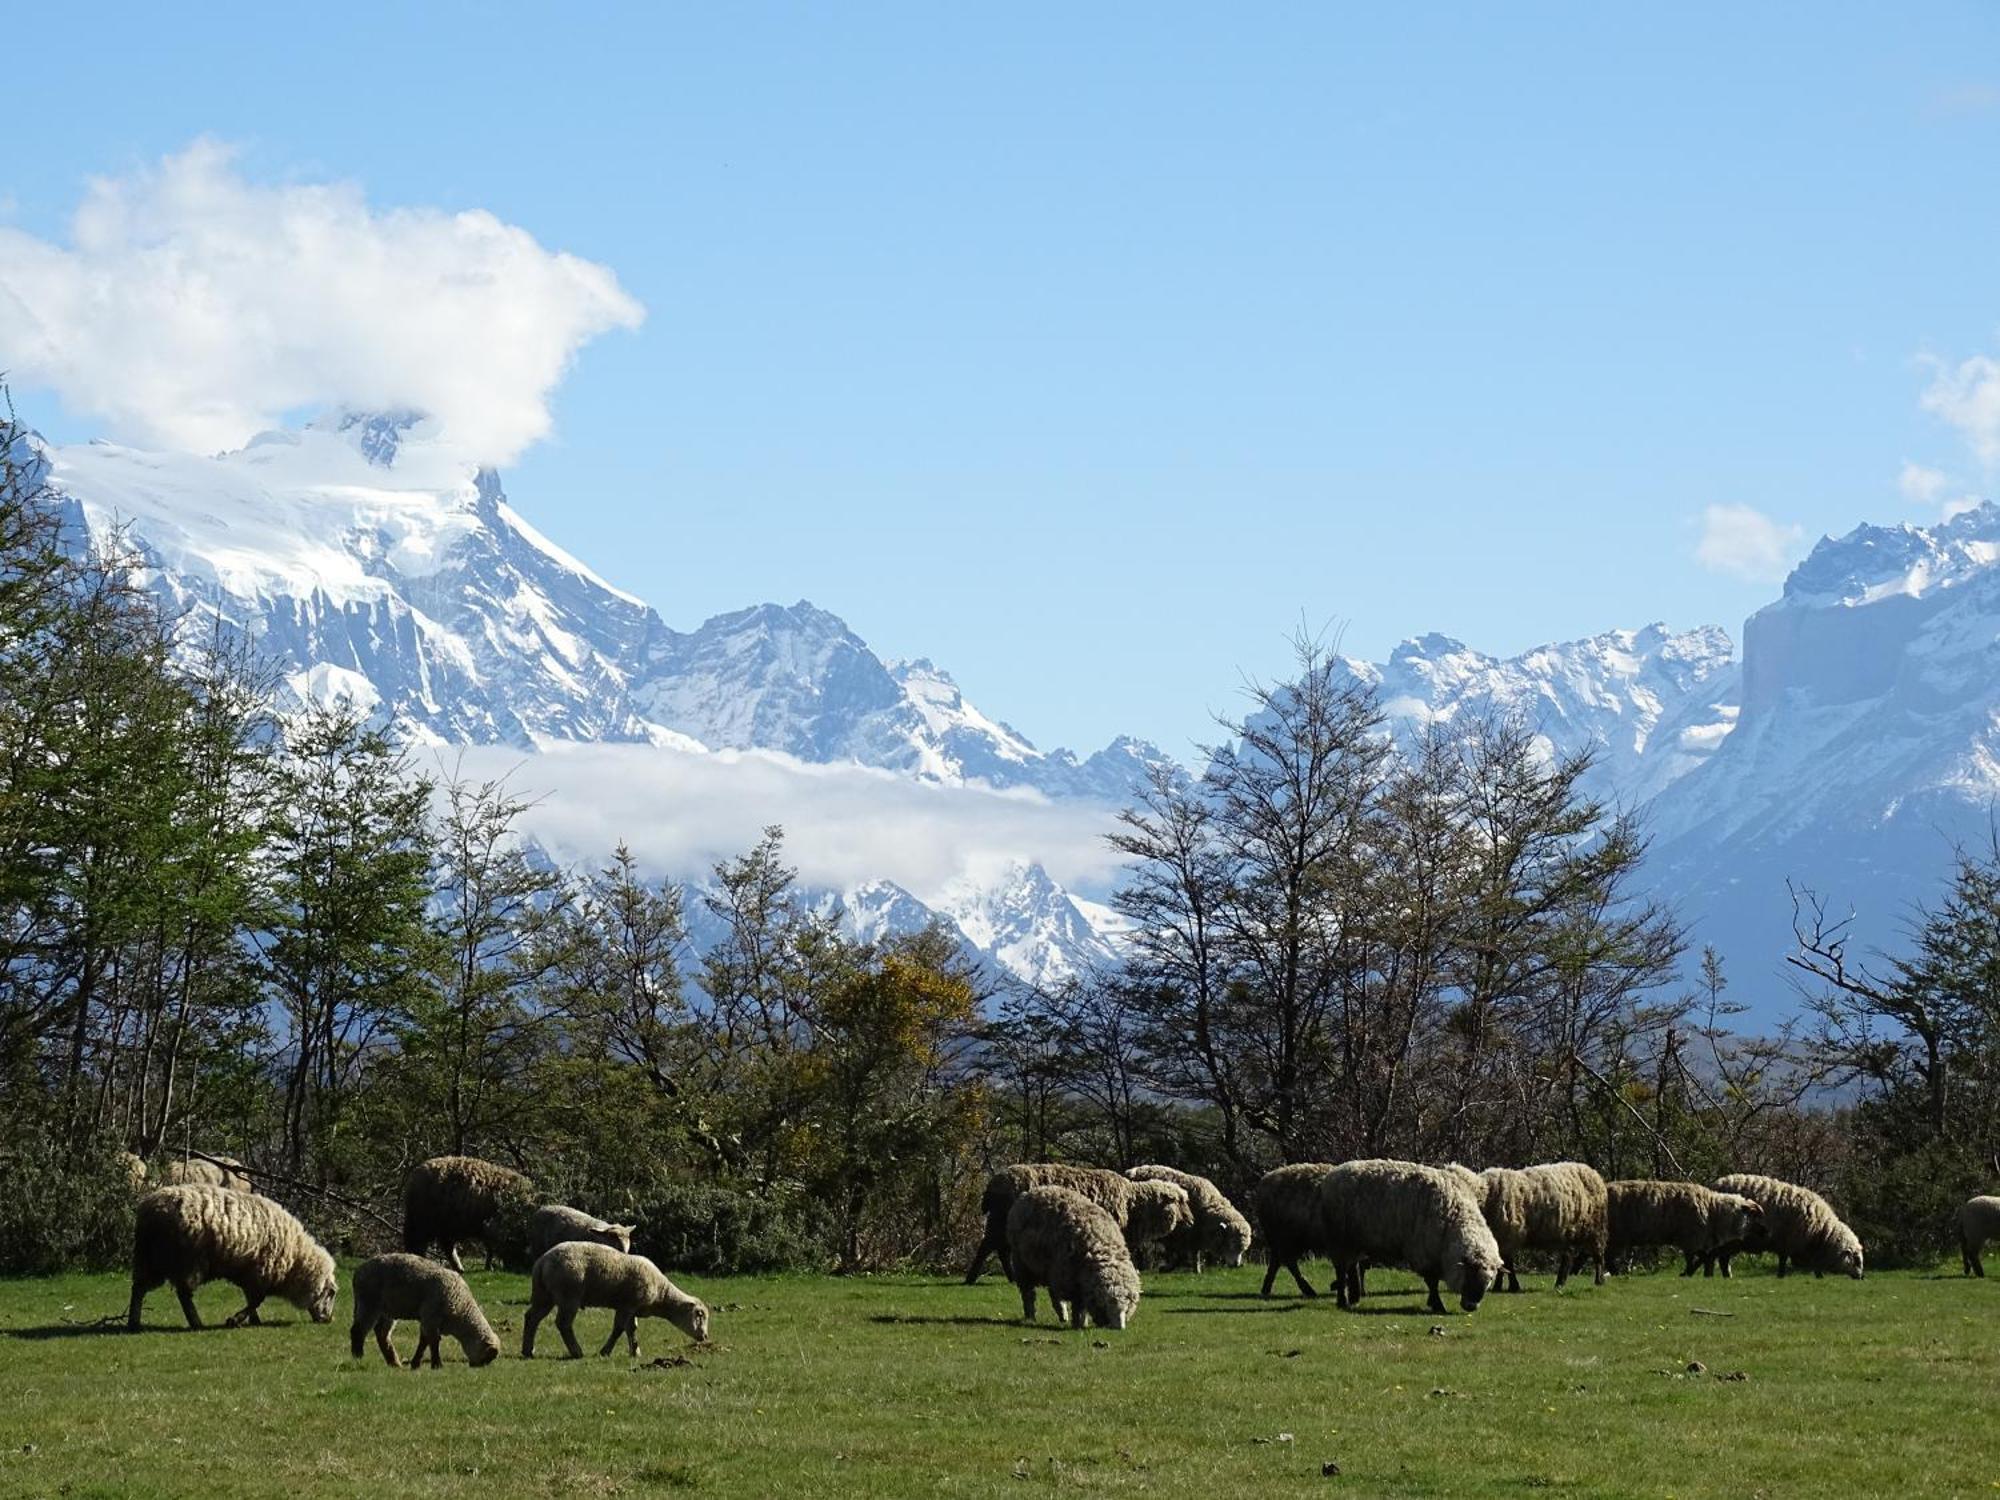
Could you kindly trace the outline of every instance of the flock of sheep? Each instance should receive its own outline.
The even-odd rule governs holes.
[[[227,1324],[258,1323],[262,1301],[279,1296],[322,1324],[332,1319],[337,1289],[334,1259],[290,1212],[253,1191],[239,1164],[219,1158],[175,1163],[168,1168],[169,1185],[145,1194],[137,1204],[132,1283],[127,1327],[139,1331],[145,1297],[164,1283],[173,1285],[189,1327],[203,1326],[192,1295],[204,1281],[228,1281],[243,1291],[247,1302]],[[475,1368],[495,1360],[501,1343],[463,1277],[456,1246],[467,1239],[490,1243],[501,1214],[530,1203],[532,1188],[526,1176],[476,1158],[449,1155],[422,1163],[405,1184],[404,1251],[373,1256],[355,1269],[350,1351],[359,1360],[371,1331],[387,1364],[401,1365],[391,1338],[398,1320],[415,1320],[421,1333],[410,1366],[420,1367],[426,1351],[437,1368],[441,1338],[451,1336]],[[608,1308],[615,1314],[611,1336],[600,1353],[609,1354],[623,1336],[633,1357],[638,1357],[637,1318],[662,1316],[696,1342],[707,1342],[711,1322],[707,1305],[682,1291],[648,1259],[630,1253],[632,1227],[608,1222],[566,1206],[544,1204],[526,1213],[526,1237],[534,1258],[521,1355],[532,1359],[538,1328],[551,1311],[570,1357],[581,1356],[573,1322],[583,1307]],[[134,1183],[144,1183],[144,1163],[136,1163]]]
[[[1791,1268],[1863,1276],[1862,1243],[1819,1194],[1773,1178],[1737,1173],[1715,1182],[1606,1181],[1590,1166],[1573,1162],[1484,1170],[1381,1159],[1281,1166],[1258,1181],[1252,1203],[1268,1263],[1261,1294],[1269,1298],[1279,1269],[1288,1269],[1303,1296],[1316,1296],[1299,1263],[1314,1254],[1332,1261],[1340,1307],[1358,1303],[1369,1266],[1403,1266],[1425,1280],[1430,1311],[1443,1313],[1442,1288],[1468,1313],[1501,1284],[1517,1292],[1519,1257],[1535,1251],[1556,1257],[1558,1287],[1587,1262],[1598,1282],[1631,1251],[1672,1248],[1684,1256],[1683,1275],[1729,1273],[1734,1254],[1771,1250],[1781,1277]],[[636,1358],[638,1317],[663,1317],[697,1343],[709,1339],[709,1309],[630,1248],[632,1229],[558,1204],[533,1205],[533,1184],[521,1173],[475,1158],[449,1155],[422,1163],[405,1184],[403,1251],[367,1259],[354,1272],[351,1351],[358,1360],[371,1331],[386,1362],[395,1367],[394,1323],[413,1319],[421,1331],[411,1365],[440,1364],[439,1340],[450,1335],[474,1367],[497,1359],[501,1343],[461,1274],[460,1243],[492,1244],[503,1215],[522,1212],[533,1265],[521,1355],[532,1359],[538,1327],[552,1310],[569,1356],[581,1356],[573,1321],[584,1306],[615,1313],[605,1355],[623,1338]],[[991,1175],[982,1197],[985,1231],[964,1280],[975,1283],[992,1254],[1021,1294],[1024,1318],[1035,1319],[1037,1290],[1046,1289],[1058,1321],[1122,1330],[1136,1313],[1142,1286],[1134,1255],[1151,1247],[1200,1271],[1208,1261],[1240,1267],[1254,1239],[1251,1223],[1209,1179],[1160,1165],[1111,1170],[1046,1163],[1012,1165]],[[256,1323],[261,1302],[276,1295],[322,1323],[332,1320],[336,1293],[335,1260],[283,1206],[254,1192],[241,1164],[217,1157],[170,1164],[165,1185],[138,1202],[128,1328],[139,1330],[145,1296],[163,1284],[173,1285],[189,1327],[202,1327],[192,1293],[210,1279],[235,1283],[247,1300],[228,1324]],[[1982,1246],[2000,1235],[2000,1197],[1974,1197],[1958,1215],[1965,1274],[1983,1276]],[[133,1183],[143,1188],[146,1168],[133,1158]]]

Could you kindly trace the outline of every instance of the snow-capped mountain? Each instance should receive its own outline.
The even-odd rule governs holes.
[[[156,453],[103,443],[39,448],[38,460],[84,536],[125,547],[174,613],[220,618],[282,667],[285,688],[297,698],[338,694],[383,712],[414,739],[440,745],[511,745],[532,750],[571,741],[623,741],[689,750],[774,751],[814,764],[861,764],[946,787],[980,783],[1066,799],[1122,801],[1163,753],[1125,738],[1083,760],[1065,750],[1045,751],[968,702],[948,674],[927,661],[885,663],[839,618],[808,603],[756,606],[678,632],[651,606],[613,586],[532,527],[508,502],[496,473],[466,465],[414,414],[349,416],[299,431],[266,433],[242,449],[210,457]],[[1022,890],[956,881],[951,899],[968,910],[1014,914],[985,924],[977,948],[1039,982],[1103,954],[1090,922],[1038,865],[1014,864],[992,877]],[[857,927],[897,930],[930,917],[913,895],[887,886],[842,895]]]

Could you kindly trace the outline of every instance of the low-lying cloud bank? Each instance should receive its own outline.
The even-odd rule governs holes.
[[[443,769],[478,781],[503,780],[514,795],[536,799],[522,823],[525,832],[566,862],[598,863],[623,840],[650,872],[685,877],[705,875],[713,864],[746,851],[770,824],[784,826],[787,858],[807,884],[838,889],[888,879],[930,902],[956,877],[979,879],[1016,860],[1037,861],[1063,886],[1090,895],[1105,891],[1120,862],[1103,837],[1114,826],[1115,810],[1098,804],[1050,801],[1036,793],[930,785],[867,767],[813,765],[773,752],[703,752],[633,744],[565,744],[532,754],[502,746],[444,752]]]
[[[477,462],[504,464],[550,430],[549,397],[581,345],[607,330],[638,325],[644,311],[605,266],[542,247],[529,232],[482,211],[372,207],[352,183],[262,185],[243,178],[227,145],[201,139],[184,152],[126,177],[93,180],[74,218],[67,246],[0,226],[0,366],[19,382],[53,388],[74,411],[98,416],[128,443],[193,452],[228,450],[299,412],[341,408],[418,411],[437,419],[442,436]]]

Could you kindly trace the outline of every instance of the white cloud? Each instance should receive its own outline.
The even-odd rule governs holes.
[[[1964,492],[1956,480],[1941,470],[1906,460],[1898,476],[1898,490],[1907,503],[1937,510],[1941,519],[1948,520],[1957,515],[1977,507],[1980,502],[1977,496]]]
[[[549,431],[549,395],[581,345],[604,331],[638,325],[644,312],[607,267],[543,248],[530,234],[483,211],[372,208],[353,184],[264,186],[244,180],[227,146],[204,139],[146,171],[93,181],[75,215],[67,247],[0,226],[0,367],[23,383],[52,387],[73,410],[92,413],[133,443],[205,452],[234,447],[299,408],[416,409],[437,417],[445,438],[482,462],[504,463]]]
[[[1102,892],[1117,869],[1119,859],[1104,840],[1115,815],[1093,804],[1058,803],[1030,792],[936,785],[857,765],[813,765],[774,752],[702,752],[642,744],[557,744],[535,755],[499,746],[448,752],[462,775],[480,780],[504,778],[515,795],[539,799],[523,820],[523,829],[564,861],[587,866],[608,855],[622,838],[649,871],[683,878],[706,875],[713,864],[746,851],[769,823],[785,827],[787,858],[810,885],[841,889],[880,879],[890,879],[929,903],[957,876],[986,874],[1012,860],[1038,861],[1064,887]]]
[[[1708,569],[1762,582],[1783,577],[1802,540],[1804,530],[1796,524],[1781,523],[1746,505],[1708,505],[1704,511],[1703,532],[1695,553],[1697,560]]]
[[[2000,362],[1988,356],[1972,356],[1955,365],[1933,364],[1933,381],[1922,397],[1922,406],[1954,427],[1979,459],[1989,469],[2000,468]]]

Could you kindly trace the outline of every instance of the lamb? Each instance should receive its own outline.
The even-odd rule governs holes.
[[[523,1358],[532,1358],[538,1325],[553,1307],[556,1311],[556,1326],[572,1359],[583,1354],[574,1334],[575,1315],[583,1307],[607,1307],[615,1311],[611,1333],[599,1355],[610,1355],[621,1333],[626,1336],[631,1357],[640,1355],[635,1322],[641,1316],[663,1316],[695,1342],[704,1343],[709,1338],[710,1314],[705,1303],[684,1293],[649,1260],[594,1243],[568,1241],[549,1250],[535,1261],[531,1277],[531,1300],[524,1327]]]
[[[1565,1286],[1573,1263],[1588,1258],[1594,1263],[1594,1283],[1604,1284],[1607,1231],[1606,1184],[1596,1170],[1580,1162],[1558,1162],[1521,1169],[1490,1168],[1480,1175],[1485,1186],[1481,1209],[1503,1252],[1509,1291],[1519,1292],[1517,1262],[1522,1250],[1552,1251],[1558,1256],[1557,1288]]]
[[[353,1280],[354,1313],[351,1331],[351,1353],[356,1360],[362,1359],[365,1337],[371,1327],[384,1360],[393,1368],[400,1364],[391,1339],[397,1319],[417,1319],[421,1335],[408,1367],[420,1369],[427,1346],[433,1369],[441,1366],[439,1346],[442,1335],[449,1334],[458,1341],[470,1366],[479,1367],[492,1362],[500,1353],[500,1342],[461,1274],[420,1256],[400,1252],[377,1255],[357,1266]]]
[[[1084,1329],[1087,1318],[1101,1328],[1123,1330],[1134,1316],[1141,1293],[1140,1278],[1116,1221],[1107,1211],[1077,1192],[1057,1186],[1042,1186],[1020,1195],[1009,1208],[1007,1234],[1011,1257],[1011,1276],[1021,1293],[1024,1320],[1036,1318],[1036,1287],[1045,1285],[1058,1322],[1066,1315],[1073,1329]]]
[[[211,1155],[172,1160],[167,1164],[164,1175],[167,1185],[212,1185],[235,1191],[252,1192],[254,1187],[243,1163],[231,1157]]]
[[[1302,1295],[1312,1297],[1318,1295],[1300,1272],[1299,1261],[1305,1255],[1326,1253],[1318,1188],[1333,1166],[1325,1163],[1298,1163],[1277,1168],[1261,1177],[1252,1195],[1259,1235],[1263,1240],[1268,1264],[1261,1295],[1270,1298],[1275,1277],[1281,1266],[1290,1271]]]
[[[1165,1166],[1146,1165],[1129,1168],[1125,1176],[1135,1181],[1165,1181],[1185,1190],[1195,1219],[1190,1233],[1177,1237],[1191,1244],[1193,1269],[1201,1272],[1205,1256],[1212,1256],[1229,1267],[1241,1267],[1252,1239],[1251,1225],[1209,1178]]]
[[[1617,1264],[1631,1250],[1669,1244],[1682,1252],[1685,1262],[1682,1276],[1690,1276],[1720,1246],[1749,1239],[1763,1214],[1756,1202],[1737,1194],[1719,1192],[1689,1181],[1620,1180],[1607,1185],[1608,1256]]]
[[[599,1244],[624,1252],[629,1252],[635,1226],[613,1224],[564,1205],[542,1205],[528,1219],[527,1232],[530,1255],[537,1258],[555,1245],[568,1242],[586,1242]]]
[[[1967,1201],[1958,1212],[1957,1221],[1962,1252],[1963,1274],[1985,1277],[1981,1253],[1986,1242],[2000,1236],[2000,1196],[1976,1196]]]
[[[1006,1225],[1013,1201],[1038,1185],[1061,1186],[1078,1193],[1106,1210],[1120,1227],[1130,1251],[1189,1227],[1195,1214],[1185,1190],[1174,1184],[1155,1181],[1135,1182],[1111,1170],[1051,1163],[1009,1165],[990,1176],[982,1197],[986,1228],[966,1275],[966,1285],[977,1281],[989,1253],[997,1252],[1004,1273],[1011,1278],[1012,1270]]]
[[[412,1171],[405,1185],[403,1249],[410,1254],[427,1254],[434,1244],[442,1251],[441,1259],[455,1271],[463,1271],[457,1245],[463,1240],[478,1240],[485,1247],[488,1267],[494,1258],[495,1240],[502,1238],[510,1219],[526,1216],[532,1205],[532,1183],[522,1173],[478,1158],[463,1156],[441,1156],[426,1161]]]
[[[245,1292],[246,1306],[227,1320],[228,1327],[260,1323],[258,1310],[265,1297],[276,1294],[309,1314],[315,1323],[330,1322],[337,1293],[334,1260],[290,1213],[269,1198],[206,1184],[171,1186],[148,1193],[137,1204],[132,1285],[127,1327],[138,1332],[145,1295],[165,1282],[173,1283],[189,1328],[203,1327],[192,1294],[204,1281],[218,1279],[234,1283]]]
[[[1410,1162],[1374,1159],[1348,1162],[1327,1170],[1318,1183],[1322,1233],[1327,1252],[1336,1265],[1336,1288],[1342,1308],[1356,1306],[1360,1295],[1360,1273],[1363,1262],[1404,1265],[1426,1280],[1429,1311],[1444,1313],[1440,1283],[1459,1294],[1461,1308],[1472,1313],[1503,1271],[1501,1250],[1476,1198],[1458,1177],[1441,1169]]]
[[[1749,1198],[1761,1208],[1760,1234],[1754,1232],[1746,1241],[1721,1245],[1705,1259],[1705,1264],[1719,1263],[1723,1276],[1729,1276],[1732,1256],[1768,1247],[1776,1252],[1778,1276],[1786,1275],[1791,1264],[1813,1271],[1817,1278],[1830,1270],[1861,1280],[1865,1272],[1863,1247],[1857,1235],[1837,1215],[1823,1197],[1809,1190],[1777,1179],[1754,1174],[1730,1174],[1711,1184],[1716,1190]]]

